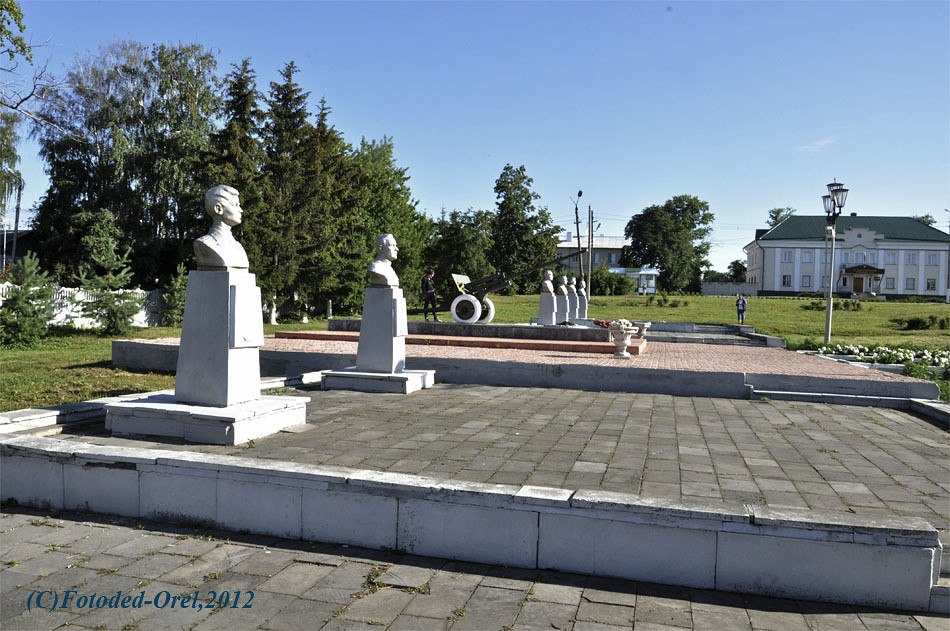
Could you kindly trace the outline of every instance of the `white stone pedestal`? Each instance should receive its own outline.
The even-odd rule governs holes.
[[[588,319],[588,297],[585,295],[578,294],[578,304],[577,319]]]
[[[259,347],[263,345],[263,328],[260,291],[256,285],[254,275],[244,271],[200,271],[190,271],[176,377],[175,398],[178,402],[209,406],[224,407],[260,398]]]
[[[578,295],[575,293],[569,293],[567,297],[568,301],[568,320],[573,321],[577,320],[578,316]]]
[[[322,385],[324,390],[342,389],[369,392],[388,392],[406,394],[435,385],[435,370],[405,370],[405,338],[408,333],[406,303],[401,289],[397,287],[370,286],[365,290],[363,315],[361,323],[356,366],[340,370],[323,372]]]
[[[568,320],[568,296],[565,294],[557,294],[555,301],[556,308],[555,319],[555,323],[560,324]]]
[[[106,428],[114,435],[141,435],[180,438],[186,441],[205,444],[234,445],[272,434],[291,426],[306,424],[306,404],[310,401],[310,397],[288,396],[267,396],[225,407],[215,407],[184,404],[176,401],[171,392],[150,395],[145,397],[106,405]]]
[[[402,290],[397,287],[384,287],[370,286],[365,290],[363,315],[360,330],[356,368],[361,371],[390,373],[401,372],[405,367],[405,337],[408,333],[406,305]]]
[[[538,324],[543,325],[557,325],[556,316],[555,295],[550,293],[545,292],[540,294],[540,299],[538,320]]]

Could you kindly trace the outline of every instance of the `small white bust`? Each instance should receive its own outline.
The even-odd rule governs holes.
[[[561,276],[559,280],[560,283],[557,289],[557,293],[561,295],[567,295],[568,292],[567,287],[567,276]]]
[[[570,281],[568,288],[568,293],[573,295],[577,295],[578,291],[577,290],[577,284],[576,286],[577,281],[576,277],[571,276]]]
[[[376,241],[376,258],[369,266],[370,278],[372,286],[388,287],[399,287],[399,280],[395,272],[392,267],[392,261],[397,259],[398,249],[394,236],[391,234],[383,234],[378,237]]]
[[[554,276],[552,271],[546,270],[544,273],[544,279],[541,285],[540,291],[542,294],[547,293],[554,294],[553,280]]]
[[[578,284],[578,288],[577,291],[578,295],[582,296],[586,296],[586,284],[585,279],[581,278]]]
[[[205,210],[212,219],[212,225],[207,234],[194,241],[194,252],[199,270],[246,270],[249,266],[246,253],[243,248],[232,236],[232,227],[240,223],[242,212],[239,201],[239,192],[231,186],[219,185],[208,190],[205,194]]]

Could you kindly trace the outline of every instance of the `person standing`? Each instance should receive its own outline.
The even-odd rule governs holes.
[[[424,313],[425,321],[429,321],[428,312],[430,305],[434,321],[440,322],[436,312],[436,288],[434,280],[435,270],[430,267],[426,271],[421,283],[421,290],[423,295],[424,305]]]
[[[745,313],[748,305],[747,301],[742,294],[737,294],[736,306],[738,322],[740,325],[744,324]]]

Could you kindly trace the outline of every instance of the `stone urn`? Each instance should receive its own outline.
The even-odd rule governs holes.
[[[632,336],[637,333],[638,327],[632,325],[631,323],[623,321],[612,321],[608,327],[611,337],[611,341],[617,346],[617,350],[613,355],[614,358],[630,358],[631,356],[627,350],[631,342]]]

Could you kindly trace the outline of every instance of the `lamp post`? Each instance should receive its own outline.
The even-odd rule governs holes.
[[[826,234],[830,240],[829,274],[824,344],[830,344],[833,306],[833,292],[835,284],[834,277],[834,256],[836,225],[837,218],[841,215],[841,211],[845,204],[848,192],[843,183],[837,183],[835,179],[832,183],[827,184],[828,194],[822,196],[823,205],[827,220]]]

